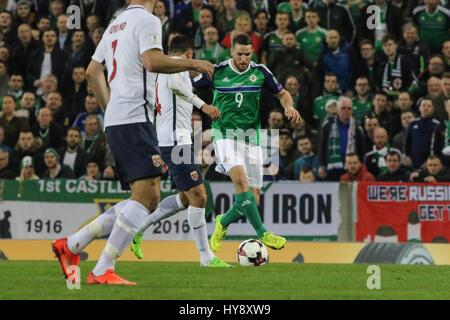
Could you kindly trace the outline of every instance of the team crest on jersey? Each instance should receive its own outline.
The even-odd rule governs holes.
[[[249,80],[253,83],[255,83],[258,79],[256,75],[252,74],[251,76],[250,74]]]
[[[197,181],[199,177],[198,174],[198,172],[197,171],[193,171],[191,172],[190,173],[191,178],[193,181]]]
[[[393,83],[393,87],[397,90],[399,90],[402,86],[402,79],[398,78],[397,78],[395,79],[394,79]]]
[[[161,160],[159,155],[154,155],[153,157],[152,155],[152,160],[155,167],[159,167],[161,164]]]

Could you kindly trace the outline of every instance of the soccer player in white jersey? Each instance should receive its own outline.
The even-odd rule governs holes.
[[[109,234],[108,242],[99,260],[87,280],[87,284],[110,284],[135,285],[135,283],[123,279],[114,272],[115,262],[129,244],[149,214],[157,208],[160,196],[160,179],[162,163],[155,129],[152,124],[153,113],[149,101],[154,102],[147,89],[147,71],[152,72],[175,73],[191,70],[206,72],[211,76],[214,68],[209,62],[184,59],[173,59],[162,54],[160,20],[151,14],[156,0],[133,0],[126,3],[130,5],[106,30],[93,56],[87,71],[88,81],[100,105],[105,111],[104,125],[107,139],[116,162],[122,188],[131,190],[131,197],[103,214],[78,232],[67,238],[59,239],[53,242],[52,249],[59,261],[62,271],[67,278],[73,278],[73,266],[77,266],[80,260],[79,255],[82,249],[94,239]],[[104,76],[105,66],[108,73],[107,80]]]
[[[156,84],[153,88],[156,92],[156,100],[157,112],[155,125],[162,159],[168,167],[171,180],[179,192],[177,195],[171,195],[162,201],[155,212],[148,216],[145,223],[138,231],[131,245],[132,250],[138,258],[143,259],[141,244],[143,233],[149,226],[180,211],[187,208],[188,223],[193,233],[200,256],[200,262],[202,266],[215,267],[230,267],[226,263],[215,257],[209,246],[205,216],[205,211],[207,196],[199,164],[194,161],[195,154],[191,138],[192,128],[191,122],[193,106],[204,111],[213,121],[218,119],[220,113],[218,109],[205,103],[193,93],[189,72],[171,74],[156,74]],[[194,50],[194,42],[187,36],[177,36],[170,42],[169,55],[175,59],[192,59]]]

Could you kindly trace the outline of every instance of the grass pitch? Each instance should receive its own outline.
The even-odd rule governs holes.
[[[234,263],[232,268],[203,268],[196,263],[138,262],[118,262],[115,269],[119,275],[139,285],[132,287],[118,286],[86,285],[86,279],[96,262],[84,262],[80,264],[82,282],[80,290],[69,290],[61,274],[57,261],[0,261],[0,300],[22,299],[54,299],[113,300],[132,299],[170,300],[288,300],[313,299],[450,299],[450,266],[421,266],[379,265],[381,269],[381,290],[369,290],[366,285],[369,275],[367,269],[368,265],[360,264],[304,264],[292,263],[280,264],[272,263],[259,267],[242,267]]]

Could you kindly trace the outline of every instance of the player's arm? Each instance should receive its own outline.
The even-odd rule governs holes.
[[[178,72],[177,74],[172,74],[169,78],[168,83],[168,87],[173,90],[176,95],[189,103],[193,104],[196,108],[200,109],[204,112],[209,116],[210,116],[213,121],[217,120],[220,116],[220,111],[215,107],[207,104],[190,90],[190,88],[185,84],[185,80]]]
[[[205,73],[211,80],[214,70],[214,66],[209,61],[189,59],[173,59],[168,56],[164,55],[161,50],[154,48],[155,49],[146,50],[141,56],[145,67],[147,71],[151,72],[160,73],[165,73],[169,74],[192,70],[202,73]]]
[[[105,112],[110,98],[110,91],[107,84],[104,74],[105,67],[100,63],[96,60],[92,59],[86,71],[86,75],[88,83],[92,90],[99,104]]]
[[[286,89],[282,89],[279,93],[275,95],[279,100],[281,104],[284,109],[286,118],[292,122],[290,123],[298,123],[303,122],[303,120],[298,112],[294,107],[294,103],[291,95]]]

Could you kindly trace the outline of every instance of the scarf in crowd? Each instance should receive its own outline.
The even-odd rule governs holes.
[[[446,156],[450,156],[450,121],[446,120],[444,122],[446,128],[445,133],[444,147],[442,151],[442,153]]]
[[[330,129],[330,133],[328,139],[328,150],[327,154],[328,160],[327,170],[334,169],[343,169],[344,165],[340,150],[341,148],[340,131],[338,125],[338,117],[335,117]],[[354,118],[351,118],[349,127],[348,132],[347,143],[346,154],[350,153],[354,153],[356,149],[356,124]]]
[[[88,140],[85,136],[85,138],[83,138],[81,147],[89,154],[90,154],[96,145],[101,135],[100,131],[99,133],[96,134],[92,140]],[[88,148],[86,150],[86,142],[91,142]]]
[[[401,59],[400,55],[397,55],[395,60],[392,64],[389,60],[386,64],[383,74],[383,79],[382,86],[385,87],[389,88],[391,90],[398,91],[403,87],[402,76]],[[395,65],[393,66],[395,67],[391,68],[391,64]]]
[[[385,158],[389,151],[390,151],[390,147],[389,142],[385,147],[379,150],[377,150],[376,146],[373,146],[373,148],[375,152],[375,156],[377,160],[377,164],[379,169],[379,173],[382,174],[386,173],[387,171],[386,161]]]

